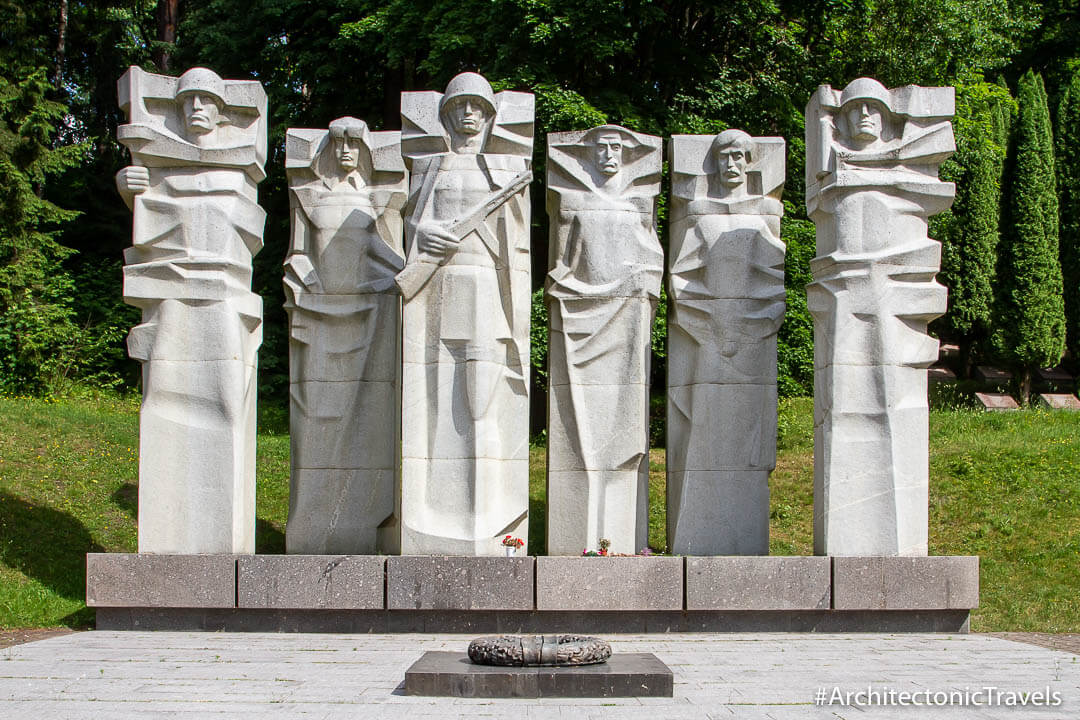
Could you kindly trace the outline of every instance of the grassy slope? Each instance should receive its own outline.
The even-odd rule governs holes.
[[[1007,414],[946,411],[931,414],[931,554],[979,554],[982,558],[982,605],[973,615],[973,629],[1080,632],[1080,413],[1030,411]],[[0,628],[88,624],[93,616],[83,607],[85,552],[135,550],[137,415],[134,405],[116,400],[66,400],[61,403],[0,397]],[[812,553],[812,400],[798,399],[781,403],[778,464],[771,481],[771,550],[774,555]],[[280,421],[262,424],[259,447],[257,551],[283,552],[288,490],[288,439]],[[664,451],[653,450],[650,457],[650,545],[664,547]],[[544,449],[532,449],[530,549],[535,552],[544,550]]]

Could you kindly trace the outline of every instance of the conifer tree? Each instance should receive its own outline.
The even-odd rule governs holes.
[[[1060,215],[1060,261],[1062,266],[1064,307],[1066,318],[1066,342],[1074,364],[1080,362],[1080,66],[1074,66],[1068,83],[1064,89],[1058,107],[1055,138],[1057,181]]]
[[[1051,127],[1046,93],[1042,78],[1029,70],[1020,80],[1018,87],[1018,115],[1014,128],[1008,161],[1008,182],[1005,195],[1006,222],[999,253],[995,327],[993,334],[994,351],[1000,360],[1014,371],[1020,400],[1029,403],[1033,373],[1038,367],[1051,367],[1059,362],[1064,350],[1065,325],[1062,298],[1062,278],[1058,250],[1058,213]]]
[[[990,335],[1000,217],[1001,177],[1005,155],[1005,141],[995,129],[1011,101],[1006,89],[986,82],[958,87],[956,122],[957,152],[942,170],[942,178],[957,183],[957,194],[952,210],[935,218],[933,227],[942,244],[942,268],[938,278],[949,290],[949,309],[939,324],[942,335],[958,343],[964,375],[970,374],[973,353],[983,345]]]

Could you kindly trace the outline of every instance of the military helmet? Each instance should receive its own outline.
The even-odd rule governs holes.
[[[496,107],[494,93],[488,81],[481,75],[471,72],[465,72],[454,77],[447,85],[439,107],[440,115],[454,99],[461,97],[472,97],[482,100],[486,105],[489,116],[494,118]]]
[[[223,79],[213,71],[206,68],[198,67],[189,70],[180,76],[175,95],[179,99],[183,94],[195,92],[203,93],[213,96],[221,105],[225,105],[225,84]]]

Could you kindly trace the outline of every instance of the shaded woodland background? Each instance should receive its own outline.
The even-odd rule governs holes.
[[[130,216],[115,189],[112,176],[128,162],[114,135],[124,120],[116,103],[116,80],[130,64],[172,75],[199,64],[230,78],[259,79],[270,97],[270,157],[259,200],[268,212],[264,249],[256,259],[255,289],[265,298],[265,339],[260,354],[260,402],[284,406],[288,388],[287,331],[280,277],[289,234],[283,141],[287,127],[322,127],[343,114],[364,118],[374,129],[397,129],[400,91],[442,89],[452,76],[467,69],[484,73],[495,87],[536,93],[536,178],[532,191],[534,288],[541,288],[547,262],[547,222],[542,181],[546,133],[614,123],[652,134],[715,133],[728,127],[787,138],[788,162],[783,238],[787,244],[787,311],[780,339],[780,391],[785,397],[812,393],[812,327],[804,298],[815,234],[803,207],[803,108],[817,84],[842,87],[857,76],[872,76],[891,87],[908,84],[957,86],[957,153],[941,172],[959,185],[955,207],[932,222],[932,235],[943,242],[942,282],[950,288],[950,310],[933,331],[961,347],[961,373],[977,362],[994,362],[1015,369],[1020,396],[1032,370],[1080,356],[1080,0],[731,0],[727,2],[572,0],[148,0],[100,2],[0,0],[0,392],[47,395],[87,388],[137,389],[138,366],[126,358],[122,340],[139,313],[121,302],[122,250],[130,244]],[[544,304],[534,295],[534,380],[543,379],[546,349]],[[654,388],[663,391],[665,325],[662,307],[654,334]],[[534,398],[542,428],[543,382],[536,382]],[[665,242],[665,205],[661,197],[661,239]]]

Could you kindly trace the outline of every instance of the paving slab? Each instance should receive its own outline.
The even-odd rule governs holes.
[[[0,718],[7,720],[80,720],[166,718],[286,718],[424,720],[428,718],[556,718],[669,720],[681,718],[830,719],[924,718],[1012,720],[1073,718],[1080,701],[1080,655],[978,634],[675,633],[664,635],[607,635],[616,653],[653,653],[673,671],[672,698],[587,698],[487,699],[410,697],[403,692],[404,672],[427,651],[463,652],[472,636],[448,634],[309,634],[95,631],[67,635],[0,649]],[[958,702],[935,707],[905,707],[882,704],[814,704],[822,688],[827,695],[876,691],[881,702],[889,692],[954,692]],[[985,690],[982,705],[958,703],[989,686],[1000,692],[1058,692],[1061,704],[1051,707],[988,705]]]

